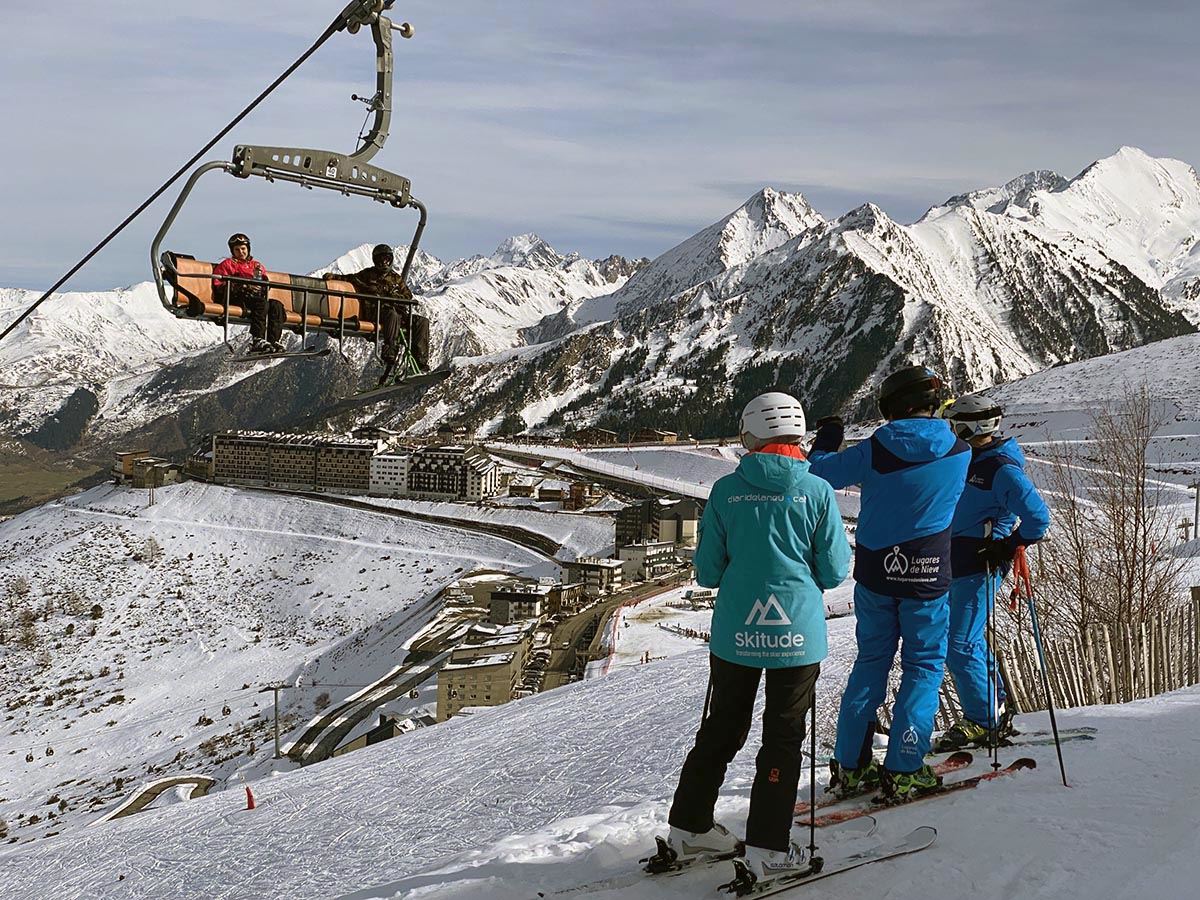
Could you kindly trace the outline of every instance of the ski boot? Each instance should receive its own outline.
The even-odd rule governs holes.
[[[1017,735],[1013,722],[1013,714],[1008,708],[1002,709],[996,728],[989,729],[964,717],[944,733],[935,743],[931,752],[940,754],[964,749],[968,747],[987,748],[1005,745],[1008,737]]]
[[[913,772],[893,772],[884,767],[880,767],[880,801],[889,804],[901,803],[938,788],[942,785],[942,777],[936,774],[928,764]]]
[[[989,734],[988,729],[968,719],[964,718],[957,722],[939,737],[933,746],[932,752],[940,754],[957,751],[969,747],[983,746]]]
[[[656,837],[657,852],[643,861],[645,871],[653,874],[680,869],[701,858],[708,858],[730,856],[737,853],[741,847],[740,841],[722,825],[716,823],[706,832],[697,833],[671,826],[667,838]]]
[[[383,369],[376,386],[377,389],[391,386],[396,380],[396,374],[398,370],[397,360],[383,360]]]
[[[722,890],[744,896],[771,888],[780,881],[803,876],[814,872],[819,868],[809,858],[808,851],[793,842],[787,851],[776,851],[758,847],[746,846],[743,856],[733,860],[735,875],[732,881],[722,886]]]
[[[275,347],[272,343],[260,338],[253,338],[248,351],[250,355],[256,355],[267,354],[275,352]]]
[[[829,764],[830,770],[830,781],[825,791],[843,799],[866,793],[879,787],[880,783],[880,766],[873,760],[861,767],[853,769],[843,768],[835,759],[831,759]]]

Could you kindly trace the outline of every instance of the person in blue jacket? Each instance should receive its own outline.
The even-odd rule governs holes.
[[[883,795],[895,801],[938,786],[940,780],[924,760],[930,746],[946,654],[950,573],[950,524],[964,485],[970,456],[968,445],[951,433],[945,422],[933,416],[941,401],[942,383],[938,375],[925,366],[911,366],[889,375],[881,384],[878,403],[886,422],[867,439],[838,453],[844,434],[840,418],[822,419],[810,453],[811,472],[838,488],[861,484],[861,510],[856,534],[854,599],[858,653],[841,702],[829,790],[848,796],[880,786]],[[884,765],[879,768],[871,754],[878,707],[885,701],[889,673],[899,644],[902,673]]]
[[[951,550],[953,577],[951,585],[947,666],[954,680],[963,710],[963,719],[950,728],[935,745],[938,752],[996,744],[1012,732],[1011,713],[1005,706],[1006,695],[985,635],[988,615],[1017,548],[1038,542],[1045,536],[1050,524],[1048,508],[1024,471],[1025,457],[1014,439],[997,437],[1003,410],[985,397],[967,396],[954,401],[943,413],[956,435],[972,446],[965,489],[953,517]]]
[[[760,883],[805,866],[805,851],[791,842],[790,835],[806,729],[805,718],[814,702],[816,680],[828,647],[822,591],[838,586],[847,576],[851,550],[832,487],[812,475],[800,444],[806,430],[802,405],[788,394],[773,392],[756,397],[745,407],[740,424],[743,444],[750,452],[741,459],[736,471],[715,482],[702,518],[694,565],[699,586],[719,589],[711,629],[709,686],[704,715],[694,745],[685,760],[669,816],[671,860],[733,851],[737,840],[712,818],[727,766],[748,738],[760,678],[766,672],[766,705],[745,837],[745,866]]]

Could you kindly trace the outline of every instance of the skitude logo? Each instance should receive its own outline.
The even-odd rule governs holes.
[[[772,593],[765,603],[760,600],[755,602],[744,624],[762,626],[790,626],[792,622],[783,609],[776,596]]]

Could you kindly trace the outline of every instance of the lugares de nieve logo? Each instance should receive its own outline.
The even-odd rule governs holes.
[[[894,546],[893,551],[884,558],[884,571],[890,575],[902,575],[907,574],[910,564],[908,557],[902,552],[899,546]]]
[[[757,650],[785,650],[800,651],[804,645],[804,634],[797,632],[789,632],[781,634],[742,630],[735,634],[735,644],[738,649]],[[745,621],[744,626],[765,627],[790,627],[792,623],[776,596],[772,593],[766,601],[756,600]]]

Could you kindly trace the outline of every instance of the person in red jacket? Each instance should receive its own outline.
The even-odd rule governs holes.
[[[267,284],[257,285],[231,280],[228,284],[230,305],[245,307],[250,321],[251,353],[283,352],[286,348],[281,340],[283,324],[286,316],[283,304],[269,297]],[[264,266],[252,256],[249,237],[242,233],[236,233],[229,238],[228,244],[231,255],[216,265],[213,270],[214,302],[224,304],[226,281],[220,276],[267,281],[268,277]]]

